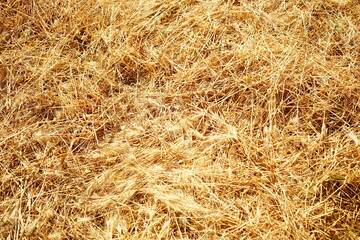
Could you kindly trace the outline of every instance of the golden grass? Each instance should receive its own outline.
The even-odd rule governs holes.
[[[360,57],[360,4],[356,1],[316,1],[158,0],[100,0],[60,1],[40,0],[30,1],[0,0],[0,239],[360,239],[360,233]]]

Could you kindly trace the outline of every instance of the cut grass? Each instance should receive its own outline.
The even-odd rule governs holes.
[[[138,1],[56,1],[41,0],[37,1],[0,1],[0,239],[358,239],[360,235],[360,144],[359,5],[357,1],[228,1],[222,0]]]

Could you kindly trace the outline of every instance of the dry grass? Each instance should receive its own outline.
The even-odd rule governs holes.
[[[356,1],[316,1],[158,0],[79,0],[58,1],[42,0],[0,0],[0,239],[360,239],[360,35],[360,4]]]

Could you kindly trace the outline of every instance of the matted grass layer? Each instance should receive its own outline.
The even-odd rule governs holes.
[[[149,0],[77,0],[37,0],[31,1],[0,0],[0,239],[360,239],[360,233],[360,28],[360,6],[358,1],[313,1]]]

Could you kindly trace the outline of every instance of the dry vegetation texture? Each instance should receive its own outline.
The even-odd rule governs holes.
[[[360,36],[359,1],[316,1],[156,0],[78,0],[57,1],[47,0],[0,0],[0,239],[360,239]]]

